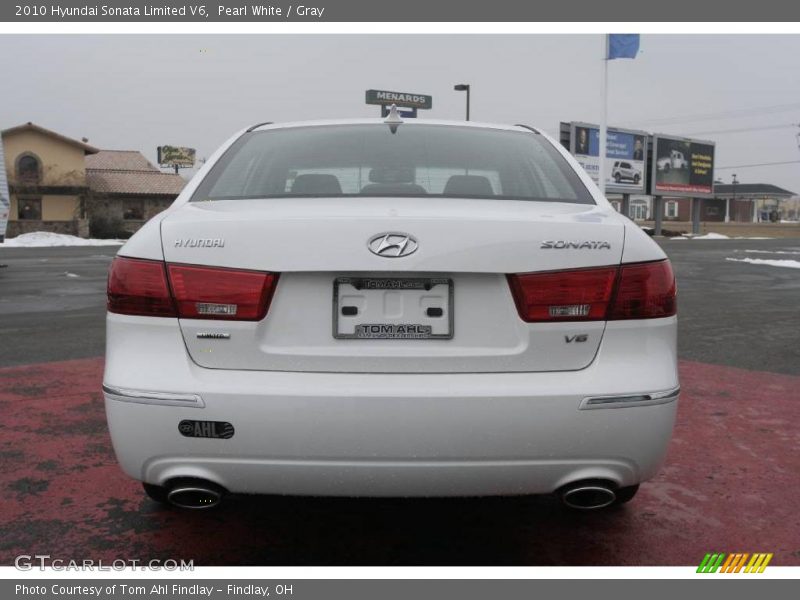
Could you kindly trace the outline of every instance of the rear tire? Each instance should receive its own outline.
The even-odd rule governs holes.
[[[621,488],[615,490],[616,497],[612,505],[616,506],[624,504],[632,500],[636,494],[639,488],[639,484],[635,485]]]
[[[163,504],[168,504],[167,495],[167,490],[165,487],[144,482],[143,481],[142,485],[145,492],[148,497],[156,502]]]

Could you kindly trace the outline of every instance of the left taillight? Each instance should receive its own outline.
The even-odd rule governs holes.
[[[108,283],[108,312],[130,315],[249,321],[257,321],[264,318],[269,308],[278,277],[276,273],[203,266],[172,264],[157,261],[119,257],[112,262]]]
[[[266,272],[211,267],[169,264],[167,270],[179,315],[183,318],[258,321],[266,316],[279,274]]]
[[[117,257],[112,261],[107,284],[107,307],[109,312],[128,315],[170,317],[176,317],[177,313],[169,291],[164,262],[158,261]]]

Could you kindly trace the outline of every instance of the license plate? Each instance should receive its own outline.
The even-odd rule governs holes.
[[[333,307],[333,337],[341,339],[451,339],[453,335],[453,281],[448,278],[402,278],[342,277],[334,280]]]

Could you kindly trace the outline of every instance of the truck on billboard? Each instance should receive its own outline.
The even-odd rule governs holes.
[[[0,244],[5,240],[5,238],[10,209],[10,196],[7,182],[6,167],[4,156],[2,137],[0,137]]]
[[[614,128],[607,128],[605,177],[606,191],[610,193],[644,194],[645,190],[645,161],[647,154],[647,132]],[[580,122],[571,122],[570,127],[570,151],[595,183],[599,184],[599,126]]]
[[[663,195],[689,197],[713,197],[714,167],[714,156],[715,146],[713,142],[674,137],[656,134],[654,140],[652,183],[652,195]]]

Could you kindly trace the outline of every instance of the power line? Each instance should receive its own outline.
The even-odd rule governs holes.
[[[738,169],[745,168],[780,165],[795,164],[800,163],[800,160],[796,160],[792,161],[788,161],[772,162],[753,164],[747,164],[734,166],[720,167],[718,166],[714,168],[717,170]]]
[[[665,125],[678,124],[688,122],[708,120],[721,120],[731,118],[750,116],[757,116],[791,111],[800,109],[800,103],[791,103],[789,104],[784,104],[761,107],[755,107],[722,111],[670,117],[638,120],[637,122],[642,124],[661,125]]]
[[[732,133],[740,133],[766,130],[787,129],[798,127],[798,124],[792,123],[790,124],[774,125],[757,127],[741,128],[694,132],[686,134],[687,136],[696,135],[727,134]]]

